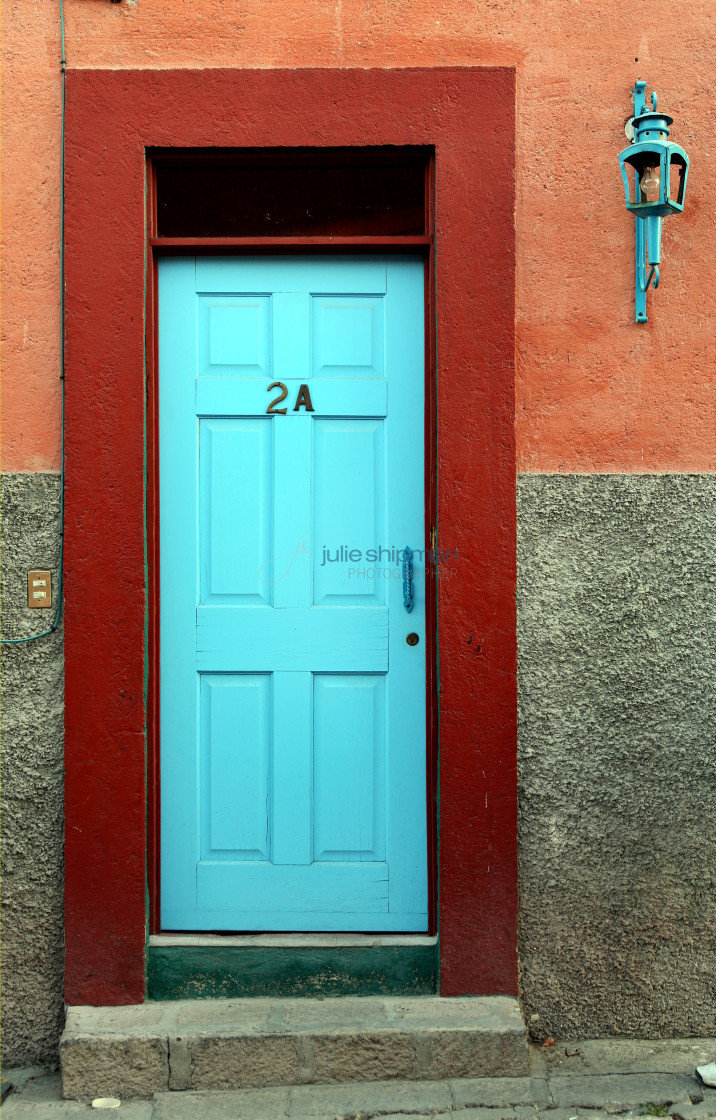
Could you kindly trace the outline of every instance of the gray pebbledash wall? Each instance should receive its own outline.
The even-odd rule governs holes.
[[[534,475],[518,479],[518,600],[520,852],[520,957],[523,1007],[534,1036],[708,1036],[716,1034],[716,487],[716,476],[682,475],[576,476]]]
[[[51,636],[17,646],[2,645],[2,732],[0,821],[2,833],[2,1059],[5,1066],[55,1062],[64,1015],[63,997],[63,648],[61,629]],[[7,473],[2,475],[2,637],[21,637],[47,628],[55,611],[27,609],[26,572],[33,568],[50,568],[56,591],[60,494],[59,475],[52,473]]]
[[[520,952],[522,1001],[528,1023],[536,1036],[711,1036],[716,1030],[716,475],[533,475],[518,479],[519,543],[518,605],[520,784]],[[2,775],[3,1062],[8,1065],[55,1061],[62,1023],[63,917],[63,682],[61,633],[24,646],[3,646]],[[51,566],[56,586],[58,475],[22,473],[2,476],[3,635],[21,636],[46,623],[51,613],[27,611],[25,579],[29,568]]]

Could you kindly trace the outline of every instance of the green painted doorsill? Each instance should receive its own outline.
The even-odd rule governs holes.
[[[305,997],[359,995],[434,995],[438,989],[439,950],[437,937],[413,935],[252,935],[240,936],[165,934],[150,937],[147,949],[147,1000],[247,997]]]

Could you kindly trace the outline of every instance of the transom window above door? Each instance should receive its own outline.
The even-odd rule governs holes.
[[[430,232],[426,183],[432,149],[417,147],[352,149],[271,149],[262,151],[160,152],[151,158],[154,181],[154,235],[158,238],[351,237],[422,236]]]

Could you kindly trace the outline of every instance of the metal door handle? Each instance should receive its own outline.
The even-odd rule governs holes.
[[[405,609],[409,614],[413,609],[414,603],[413,580],[413,550],[407,545],[403,551],[403,563],[402,567],[403,583],[403,601]]]

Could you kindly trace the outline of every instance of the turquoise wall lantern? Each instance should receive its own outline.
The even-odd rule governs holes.
[[[646,307],[646,292],[649,286],[658,287],[661,258],[661,225],[663,217],[683,211],[689,164],[687,153],[668,139],[673,118],[657,111],[657,94],[651,93],[651,110],[647,112],[645,98],[646,82],[636,81],[634,91],[634,116],[626,123],[625,132],[631,144],[618,155],[625,189],[627,209],[636,215],[636,269],[635,316],[636,322],[647,322]]]

